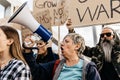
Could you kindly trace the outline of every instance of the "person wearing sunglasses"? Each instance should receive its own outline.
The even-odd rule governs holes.
[[[96,64],[101,77],[101,80],[120,80],[120,42],[118,34],[111,28],[107,27],[105,27],[102,29],[102,33],[101,31],[99,42],[95,47],[91,48],[90,53],[89,53],[92,58],[92,62],[93,60]]]
[[[102,30],[101,35],[100,33],[100,38],[98,44],[94,47],[90,48],[86,50],[86,53],[82,53],[85,55],[89,57],[91,57],[91,59],[97,66],[97,68],[100,74],[101,78],[101,80],[120,80],[120,40],[118,35],[113,29],[108,27],[104,27]],[[70,33],[75,32],[74,29],[68,26],[67,26]]]

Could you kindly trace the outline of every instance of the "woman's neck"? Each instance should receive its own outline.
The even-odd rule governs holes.
[[[72,66],[78,63],[80,59],[78,58],[80,57],[71,57],[70,59],[66,59],[66,65],[68,66]]]
[[[43,53],[38,55],[41,55],[41,57],[45,57],[47,55],[47,51],[46,51]]]
[[[5,67],[12,58],[10,55],[5,55],[4,53],[0,53],[0,67],[1,69]]]

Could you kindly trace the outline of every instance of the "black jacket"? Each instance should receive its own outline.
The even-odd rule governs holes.
[[[50,61],[53,61],[59,59],[59,55],[53,52],[51,47],[48,47],[47,50],[47,55],[45,56],[44,57],[36,54],[36,58],[37,56],[36,61],[38,63],[46,63]]]

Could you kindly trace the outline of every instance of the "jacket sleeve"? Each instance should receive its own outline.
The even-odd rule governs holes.
[[[47,49],[49,57],[50,57],[51,61],[53,61],[59,59],[59,55],[55,53],[52,51],[52,47],[48,47]]]
[[[24,53],[23,54],[23,55],[31,70],[32,78],[32,80],[52,80],[52,72],[54,64],[54,62],[51,62],[43,64],[37,64],[34,56],[33,57],[33,53],[26,53],[28,54]]]
[[[92,62],[88,63],[88,65],[86,67],[86,80],[101,80],[100,76],[96,68],[96,65]]]
[[[83,53],[83,54],[88,57],[92,57],[93,55],[93,51],[97,49],[94,47],[90,48],[92,47],[86,46],[85,45],[85,49]]]

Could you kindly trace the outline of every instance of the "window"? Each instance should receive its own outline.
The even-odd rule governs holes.
[[[5,8],[1,5],[0,6],[0,19],[3,18],[4,18],[4,12]]]

